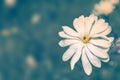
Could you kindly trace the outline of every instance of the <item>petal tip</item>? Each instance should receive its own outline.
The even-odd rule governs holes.
[[[58,32],[58,34],[61,38],[61,33],[63,32]]]
[[[112,36],[110,39],[110,42],[113,42],[114,40],[114,38]]]
[[[62,59],[62,61],[64,62],[68,61],[67,60],[63,54]]]
[[[67,26],[62,26],[63,30],[66,29]]]
[[[101,68],[101,65],[96,66],[99,68]]]
[[[89,72],[84,72],[89,76],[90,76],[92,72],[93,71],[87,71]]]
[[[70,63],[71,67],[71,71],[72,69],[73,71],[75,63],[73,63],[72,59]]]
[[[57,44],[62,47],[63,47],[62,44],[63,46],[63,41],[61,41]]]
[[[72,66],[71,64],[71,70],[75,69],[74,68],[73,64]]]
[[[110,60],[109,56],[107,59],[101,61],[105,62],[109,62]]]

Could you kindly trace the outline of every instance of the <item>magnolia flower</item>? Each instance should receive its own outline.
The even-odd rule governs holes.
[[[59,32],[59,36],[65,39],[59,42],[59,45],[62,47],[69,46],[68,50],[63,54],[62,59],[64,61],[69,61],[67,60],[71,59],[70,63],[71,67],[71,70],[73,70],[75,65],[80,59],[81,57],[83,68],[84,70],[87,75],[90,75],[92,71],[92,65],[99,68],[101,67],[101,61],[103,62],[107,62],[109,61],[109,57],[108,53],[107,53],[110,47],[113,40],[113,37],[109,37],[107,36],[111,31],[111,27],[106,23],[104,19],[97,19],[97,16],[91,15],[89,17],[79,16],[81,17],[77,18],[73,21],[73,25],[75,29],[75,30],[67,26],[63,26],[63,31]]]

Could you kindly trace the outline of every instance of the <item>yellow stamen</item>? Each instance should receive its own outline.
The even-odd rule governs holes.
[[[84,35],[82,38],[83,43],[88,43],[90,39],[89,35]]]

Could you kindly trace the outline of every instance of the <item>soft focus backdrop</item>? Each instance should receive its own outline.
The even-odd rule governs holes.
[[[65,51],[68,47],[64,48],[59,47],[58,42],[62,39],[58,36],[58,32],[62,30],[61,26],[66,25],[73,27],[72,23],[73,23],[74,18],[78,17],[81,15],[89,16],[95,4],[99,2],[99,0],[0,0],[0,80],[120,80],[120,38],[119,40],[120,33],[120,4],[117,5],[115,10],[109,15],[107,16],[100,16],[105,19],[108,23],[109,22],[113,29],[111,36],[114,36],[115,38],[114,44],[109,52],[111,59],[109,63],[102,63],[102,68],[98,69],[98,68],[93,67],[93,71],[91,75],[87,76],[84,72],[80,61],[76,64],[75,68],[72,72],[70,69],[70,65],[69,61],[67,62],[63,62],[61,57]]]

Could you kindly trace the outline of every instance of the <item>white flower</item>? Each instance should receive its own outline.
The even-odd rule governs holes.
[[[100,14],[108,15],[108,14],[112,13],[113,9],[114,11],[115,6],[109,1],[101,1],[100,3],[95,5],[93,12],[95,15],[102,15]]]
[[[116,40],[115,45],[113,49],[113,50],[118,52],[120,55],[120,37]]]
[[[16,4],[16,0],[4,0],[6,5],[6,6],[11,7],[12,7]]]
[[[104,1],[108,1],[112,3],[114,5],[115,5],[119,3],[119,0],[102,0]]]
[[[63,26],[63,31],[59,32],[59,36],[65,39],[59,42],[59,44],[61,47],[70,46],[67,51],[63,54],[62,59],[64,61],[68,61],[71,57],[71,63],[70,61],[71,66],[71,70],[73,70],[75,65],[80,59],[81,57],[83,67],[86,74],[89,75],[90,75],[92,71],[92,67],[91,64],[96,67],[100,68],[101,66],[101,61],[103,62],[107,62],[109,61],[109,57],[108,53],[107,53],[109,49],[114,38],[112,37],[107,37],[107,36],[111,31],[111,27],[106,23],[104,19],[97,19],[97,16],[91,15],[89,17],[79,16],[81,17],[77,18],[73,21],[73,25],[75,29],[76,30],[74,30],[67,26]]]
[[[41,17],[40,16],[38,13],[36,13],[32,16],[31,21],[33,24],[37,24],[40,20]]]

